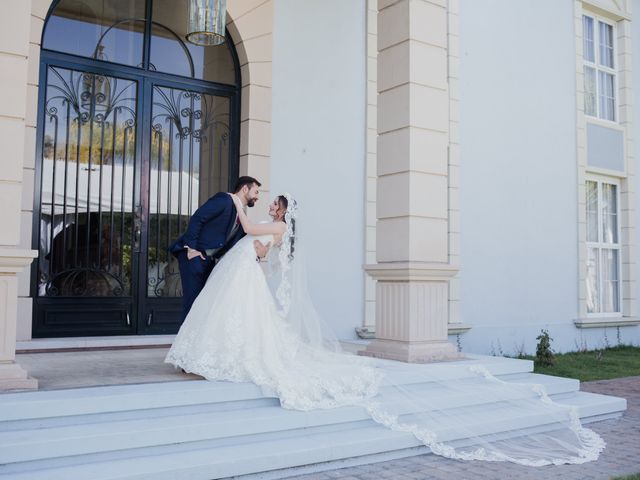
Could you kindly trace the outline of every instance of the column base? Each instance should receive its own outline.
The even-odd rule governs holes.
[[[367,348],[358,352],[359,355],[369,356],[373,357],[410,363],[425,363],[460,360],[464,357],[453,345],[445,341],[439,342],[412,342],[378,339],[376,339],[367,346]]]
[[[7,363],[5,364],[0,364],[0,391],[17,390],[34,390],[38,388],[38,380],[33,378],[29,377],[27,371],[25,370],[19,365],[15,363]]]

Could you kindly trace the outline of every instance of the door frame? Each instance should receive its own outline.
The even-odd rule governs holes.
[[[239,175],[241,75],[236,49],[231,47],[236,77],[236,85],[228,85],[102,61],[49,50],[41,49],[40,61],[36,142],[35,185],[32,224],[32,248],[40,251],[40,221],[42,194],[42,158],[44,147],[45,106],[47,90],[47,75],[49,66],[71,69],[136,81],[136,124],[135,171],[142,176],[134,185],[139,189],[136,200],[137,205],[142,206],[140,192],[148,191],[150,169],[149,165],[151,137],[151,102],[154,85],[183,89],[230,98],[230,143],[229,187]],[[148,248],[148,235],[142,234],[137,260],[132,260],[132,279],[137,279],[138,285],[132,285],[132,297],[38,297],[39,261],[32,262],[31,270],[30,295],[33,301],[32,326],[33,338],[98,335],[96,336],[175,333],[180,325],[172,324],[150,326],[145,324],[150,305],[160,301],[181,303],[181,298],[149,300],[146,294],[146,268],[140,268],[140,262]],[[42,320],[44,308],[56,305],[70,310],[92,303],[105,303],[99,308],[119,312],[119,326],[101,329],[47,327]],[[141,220],[148,231],[149,212],[142,209]],[[227,42],[232,40],[227,32]],[[144,283],[140,282],[144,274]],[[147,158],[146,167],[143,161]]]

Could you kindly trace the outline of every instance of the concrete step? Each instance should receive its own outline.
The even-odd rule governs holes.
[[[94,414],[99,414],[181,406],[199,405],[210,403],[224,404],[231,402],[264,399],[265,395],[261,388],[250,383],[211,382],[203,381],[186,381],[100,387],[92,387],[50,391],[17,393],[0,395],[0,423],[19,420],[28,420]]]
[[[560,404],[577,407],[582,423],[589,423],[606,419],[619,417],[627,408],[627,402],[624,398],[579,391],[572,394],[567,394],[552,396],[553,400]]]
[[[280,475],[297,468],[309,471],[425,453],[427,449],[409,433],[394,432],[372,421],[361,407],[349,407],[305,412],[282,409],[273,392],[249,383],[183,381],[7,394],[0,395],[0,479],[24,480],[123,479],[208,479],[242,475]],[[588,421],[619,415],[627,407],[624,399],[579,392],[577,380],[533,374],[531,362],[497,357],[475,357],[464,361],[436,364],[409,369],[394,362],[380,362],[388,380],[383,386],[386,401],[400,406],[403,396],[394,397],[395,384],[425,400],[404,407],[403,413],[409,417],[417,411],[439,410],[466,416],[465,425],[475,424],[477,430],[493,437],[506,438],[546,429],[548,418],[532,414],[514,401],[521,395],[515,391],[501,404],[491,384],[470,371],[469,367],[479,363],[504,382],[540,384],[558,402],[576,406],[583,420]],[[446,413],[439,425],[441,437],[460,444],[468,442],[465,429],[446,424]],[[475,385],[474,396],[464,387]]]
[[[365,455],[370,452],[388,449],[390,444],[399,449],[417,445],[415,439],[410,435],[392,432],[376,426],[344,431],[308,435],[292,440],[288,438],[216,448],[201,448],[173,453],[143,455],[132,458],[100,461],[89,464],[73,465],[19,472],[0,473],[0,477],[15,480],[101,480],[129,479],[142,480],[173,480],[178,479],[207,480],[287,468],[297,465],[305,465],[336,460],[350,456]]]
[[[84,416],[84,421],[56,425],[43,428],[39,425],[29,428],[8,428],[0,434],[0,463],[7,463],[151,446],[212,439],[228,439],[228,443],[234,443],[234,437],[332,425],[370,420],[368,414],[360,407],[348,407],[310,412],[286,410],[276,405],[257,404],[250,407],[243,403],[243,408],[224,409],[214,408],[208,411],[192,412],[185,414],[183,410],[174,409],[173,414],[166,408],[160,416],[155,410],[137,411],[137,418],[129,415],[125,418],[112,417],[110,421],[89,421],[97,415]],[[424,384],[414,384],[406,388],[413,396],[430,399],[427,405],[406,405],[403,412],[456,409],[472,407],[480,412],[485,404],[498,401],[493,392],[493,386],[481,380],[482,386],[476,386],[476,394],[472,398],[464,392],[451,391],[438,385]],[[536,376],[536,383],[547,385],[550,394],[575,392],[576,383],[572,381],[560,381],[552,377]],[[384,386],[386,401],[394,405],[402,405],[404,395]],[[531,378],[532,374],[515,376],[510,379],[519,383]],[[509,400],[520,398],[518,394]]]
[[[400,457],[403,452],[423,452],[414,449],[422,444],[410,434],[394,432],[376,424],[354,423],[340,430],[315,432],[301,429],[280,438],[245,437],[245,441],[234,445],[220,445],[210,442],[195,442],[168,447],[121,450],[108,455],[91,455],[9,465],[0,468],[0,477],[15,480],[69,480],[90,478],[96,480],[134,479],[139,480],[187,478],[204,480],[288,469],[313,464],[321,464],[327,469],[334,462],[366,456],[371,461],[378,455],[392,452]],[[484,426],[487,436],[515,430],[520,434],[542,430],[545,419],[537,415],[527,415],[526,411],[505,412],[498,404],[480,414],[472,415],[476,427]],[[581,416],[600,414],[613,408],[622,409],[626,406],[625,400],[580,392],[562,395],[561,403],[577,406]],[[443,439],[451,440],[460,435],[460,444],[465,443],[464,432],[450,428],[443,431]],[[307,412],[316,416],[322,411]]]
[[[219,445],[228,445],[244,441],[248,436],[255,437],[270,433],[282,432],[287,436],[292,431],[302,429],[309,432],[316,428],[370,421],[367,413],[359,407],[352,407],[304,412],[282,409],[276,405],[185,414],[172,414],[168,410],[163,417],[153,412],[137,412],[144,414],[143,418],[94,423],[84,423],[43,428],[11,430],[0,433],[0,463],[24,462],[52,458],[96,453],[216,439],[220,440]],[[422,415],[434,410],[444,413],[442,417],[446,422],[447,412],[468,417],[468,423],[488,421],[489,429],[494,428],[507,418],[504,430],[531,427],[531,423],[519,424],[517,418],[527,417],[527,410],[509,412],[504,405],[505,400],[513,403],[519,396],[496,398],[490,385],[484,385],[484,393],[477,387],[475,396],[437,388],[427,385],[412,385],[411,393],[429,400],[427,405],[406,405],[402,413],[409,414],[419,411]],[[549,377],[537,376],[537,383],[549,382],[566,403],[573,398],[584,411],[583,416],[604,415],[624,408],[625,404],[612,397],[595,396],[589,401],[589,395],[570,390],[574,382],[564,382],[565,390],[559,388],[563,383]],[[387,401],[396,407],[402,405],[403,395],[387,394]],[[446,438],[453,439],[464,436],[464,431],[448,433]],[[533,419],[538,423],[545,424],[541,419]],[[446,431],[446,424],[439,427]]]
[[[177,382],[80,388],[37,392],[9,393],[0,395],[0,431],[7,428],[6,422],[32,420],[95,414],[105,414],[131,411],[191,406],[215,403],[226,409],[231,402],[246,401],[256,401],[272,396],[268,390],[249,383],[212,382],[202,381]],[[483,365],[495,376],[512,376],[525,375],[533,369],[531,361],[477,356],[483,360]],[[468,370],[469,365],[478,363],[477,359],[470,359],[466,361],[429,365],[428,374],[430,378],[449,381],[455,378],[471,378],[475,375]],[[395,384],[424,383],[424,375],[418,371],[406,373],[393,362],[386,362],[388,375]]]

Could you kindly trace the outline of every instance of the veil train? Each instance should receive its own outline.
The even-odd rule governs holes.
[[[339,405],[356,405],[365,409],[374,421],[394,431],[411,433],[434,453],[450,458],[464,460],[508,461],[529,466],[541,466],[551,464],[578,464],[596,460],[606,444],[597,433],[582,426],[576,408],[553,403],[542,385],[505,382],[495,377],[478,362],[448,362],[442,366],[410,364],[357,356],[343,351],[337,338],[315,309],[307,284],[304,233],[297,203],[291,194],[285,193],[289,205],[285,217],[287,228],[277,255],[269,253],[268,282],[287,325],[301,341],[289,373],[292,382],[322,382],[339,384],[341,375],[352,379],[362,377],[359,394],[355,384],[341,392],[334,387],[333,400],[289,398],[286,392],[278,392],[284,408],[326,408]],[[322,372],[304,372],[305,361],[310,365],[321,366]]]

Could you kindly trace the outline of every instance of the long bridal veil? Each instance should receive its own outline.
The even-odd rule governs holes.
[[[582,463],[597,459],[605,444],[599,435],[581,425],[576,408],[558,404],[551,400],[542,385],[506,382],[494,377],[485,367],[471,361],[450,362],[426,365],[401,363],[353,355],[342,351],[338,340],[314,307],[307,283],[304,231],[297,204],[290,194],[284,194],[288,201],[286,220],[288,227],[278,251],[270,253],[268,278],[282,316],[301,341],[299,363],[304,364],[306,356],[313,355],[317,359],[326,359],[327,374],[334,381],[342,369],[346,373],[365,367],[372,370],[379,380],[374,393],[363,387],[362,395],[350,398],[349,403],[362,407],[374,421],[395,431],[410,433],[434,453],[455,459],[470,460],[508,461],[524,465],[539,466],[551,464]],[[319,402],[316,408],[325,408],[326,403]],[[316,380],[322,372],[314,372]]]

